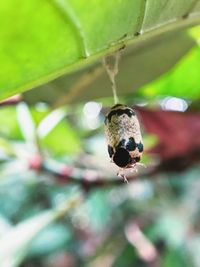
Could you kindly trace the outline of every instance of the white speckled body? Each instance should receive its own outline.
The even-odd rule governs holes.
[[[109,155],[112,159],[118,147],[122,147],[128,151],[132,159],[132,163],[127,165],[126,168],[130,167],[135,162],[140,160],[142,154],[143,148],[142,138],[140,129],[140,125],[137,117],[134,111],[129,107],[125,105],[117,104],[111,108],[110,112],[106,113],[105,124],[105,133],[108,145],[108,150],[110,149]],[[131,144],[130,142],[131,139]]]

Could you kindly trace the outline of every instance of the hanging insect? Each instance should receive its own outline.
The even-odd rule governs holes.
[[[106,115],[105,120],[105,133],[108,145],[108,152],[112,162],[114,162],[121,169],[118,173],[119,176],[123,177],[126,182],[128,182],[125,176],[121,170],[132,168],[136,166],[140,160],[143,152],[143,145],[139,122],[134,110],[127,106],[122,104],[118,104],[118,99],[115,78],[118,72],[118,63],[121,54],[117,53],[110,57],[114,59],[114,64],[109,63],[110,58],[109,57],[103,59],[103,65],[108,75],[111,82],[112,89],[114,101],[115,105],[111,109]]]
[[[140,160],[142,155],[143,149],[143,145],[139,122],[134,110],[127,106],[122,104],[115,104],[111,109],[106,115],[105,120],[105,133],[108,145],[108,152],[112,162],[113,162],[122,169],[133,168]],[[119,175],[123,177],[127,181],[125,176],[119,172]]]

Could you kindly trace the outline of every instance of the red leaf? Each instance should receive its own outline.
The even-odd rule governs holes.
[[[145,129],[148,133],[157,135],[159,139],[159,143],[149,152],[158,153],[163,160],[175,157],[187,157],[192,153],[200,149],[200,113],[186,113],[172,111],[154,110],[149,110],[141,108],[138,108],[139,114]]]

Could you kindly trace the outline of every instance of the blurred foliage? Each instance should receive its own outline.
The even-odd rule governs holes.
[[[1,129],[1,135],[7,137],[8,139],[21,140],[23,139],[20,130],[20,128],[17,122],[16,108],[14,107],[4,107],[1,111],[0,124],[5,126]]]
[[[28,106],[25,102],[21,102],[15,106],[2,107],[0,111],[2,115],[1,145],[0,214],[0,244],[1,248],[0,257],[2,266],[41,267],[111,266],[115,267],[142,266],[188,266],[194,267],[199,266],[197,251],[200,245],[199,232],[199,190],[200,184],[198,180],[199,166],[195,165],[183,173],[163,172],[145,174],[139,169],[140,179],[131,182],[127,185],[122,182],[115,184],[106,183],[111,180],[116,181],[120,178],[115,177],[115,169],[111,169],[102,132],[103,115],[102,106],[99,102],[89,102],[84,105],[78,105],[63,107],[52,111],[46,103],[38,103],[34,106]],[[167,109],[166,98],[159,97],[147,100],[147,96],[141,94],[140,98],[136,96],[139,105],[145,105],[149,107]],[[67,212],[68,216],[64,216],[62,202],[69,207],[71,196],[79,198],[79,194],[83,196],[77,206]],[[144,141],[146,149],[153,147],[159,139],[159,135],[155,137],[144,132]],[[102,189],[98,184],[89,185],[96,176],[99,170],[102,173],[105,185]],[[148,167],[157,163],[157,159],[149,155],[144,155],[143,161]],[[182,95],[187,107],[193,104],[186,96]],[[175,68],[174,73],[185,63],[183,59]],[[133,98],[127,97],[126,101],[130,104],[134,102]],[[178,108],[177,104],[184,100],[180,98],[178,103],[170,108]],[[87,183],[81,183],[81,179],[86,179]],[[13,114],[6,118],[4,114]],[[92,112],[91,107],[97,107]],[[50,141],[46,142],[48,136]]]
[[[196,47],[187,53],[181,60],[172,70],[157,80],[150,83],[139,91],[139,93],[153,98],[156,96],[162,96],[171,95],[181,97],[183,96],[187,98],[191,98],[195,99],[195,98],[199,97],[200,93],[199,77],[200,59],[200,51],[198,47]]]
[[[72,153],[76,153],[80,151],[80,141],[77,136],[76,132],[74,131],[73,130],[68,123],[63,121],[63,122],[56,126],[43,140],[44,145],[54,152],[56,154]],[[63,138],[58,138],[58,136],[61,137]]]

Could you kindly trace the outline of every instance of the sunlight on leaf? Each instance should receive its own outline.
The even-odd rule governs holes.
[[[1,41],[0,46],[0,60],[3,67],[0,70],[0,98],[2,99],[15,94],[35,87],[62,75],[76,70],[89,65],[98,60],[109,53],[114,52],[129,44],[137,42],[144,42],[144,38],[150,38],[161,33],[185,26],[194,24],[200,22],[199,9],[199,5],[193,0],[184,0],[170,1],[149,1],[139,0],[107,1],[97,0],[89,1],[86,5],[84,1],[70,0],[58,0],[46,1],[34,0],[24,1],[14,0],[12,1],[1,1],[0,6],[0,23],[1,27],[0,36]],[[147,37],[138,36],[141,32]],[[16,23],[9,23],[12,21]]]
[[[165,74],[160,78],[143,87],[139,92],[139,94],[145,96],[153,98],[161,96],[173,96],[192,99],[200,97],[200,85],[199,81],[200,59],[200,47],[195,47],[188,53],[184,57],[181,61],[177,63],[175,67],[172,70]]]

